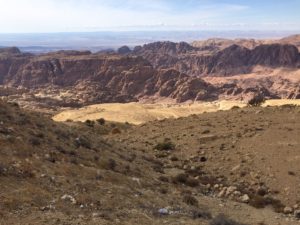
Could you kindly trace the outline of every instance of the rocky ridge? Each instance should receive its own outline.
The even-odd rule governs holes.
[[[39,55],[34,55],[20,52],[17,48],[10,48],[2,49],[0,53],[0,85],[5,88],[27,89],[32,97],[39,96],[39,100],[42,95],[48,95],[55,104],[66,105],[83,105],[112,102],[129,102],[147,99],[155,99],[166,98],[173,99],[178,102],[193,101],[208,101],[220,99],[234,99],[245,100],[258,93],[262,94],[267,98],[299,98],[299,87],[296,81],[278,76],[264,77],[257,75],[254,80],[244,79],[243,74],[256,73],[257,68],[262,68],[261,74],[271,74],[274,70],[282,68],[286,70],[297,71],[299,66],[299,51],[295,46],[288,44],[264,44],[251,49],[235,44],[220,50],[211,49],[207,46],[195,47],[187,43],[158,42],[136,47],[132,50],[125,46],[119,49],[119,53],[99,53],[93,54],[88,51],[62,51]],[[211,82],[210,77],[232,77],[239,74],[241,76],[233,82]]]

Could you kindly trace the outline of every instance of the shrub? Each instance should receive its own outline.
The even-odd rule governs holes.
[[[210,212],[203,210],[196,210],[192,212],[192,215],[193,219],[204,219],[209,220],[207,219],[212,219],[212,216]]]
[[[265,101],[265,99],[263,95],[259,94],[260,95],[256,95],[248,101],[248,105],[251,106],[257,107],[262,105]]]
[[[98,124],[101,125],[105,125],[105,121],[106,122],[104,118],[101,118],[97,120]]]
[[[188,175],[184,174],[179,174],[177,175],[173,178],[173,182],[176,183],[186,183],[187,179],[188,179]]]
[[[252,195],[250,199],[251,199],[249,203],[250,205],[256,208],[265,208],[267,206],[272,206],[275,212],[279,213],[283,212],[285,206],[284,206],[280,200],[275,199],[271,197],[265,197],[257,195]]]
[[[75,144],[77,148],[82,147],[86,148],[91,149],[91,144],[89,140],[87,138],[83,137],[80,137],[75,139]]]
[[[163,182],[169,182],[169,181],[168,177],[162,176],[161,175],[158,179]]]
[[[241,108],[238,106],[234,106],[230,109],[233,110],[237,110]]]
[[[194,197],[190,195],[185,195],[183,198],[183,202],[187,204],[188,205],[194,206],[198,206],[198,200]]]
[[[190,177],[186,174],[179,174],[173,178],[173,183],[179,184],[178,183],[184,184],[191,187],[197,187],[199,185],[199,181],[195,179]]]
[[[199,181],[193,178],[188,178],[186,181],[186,185],[192,187],[197,187],[199,185]]]
[[[95,122],[90,120],[86,120],[85,123],[87,126],[93,127],[95,123]]]
[[[115,128],[112,130],[112,134],[121,134],[121,130],[117,128]]]
[[[106,162],[105,169],[114,171],[117,165],[116,161],[114,159],[110,159]]]
[[[32,139],[31,137],[29,141],[30,143],[30,144],[34,146],[38,146],[42,144],[41,143],[40,140],[34,137],[32,137]]]
[[[221,214],[222,215],[219,215],[212,220],[210,224],[211,225],[243,225],[243,224],[236,222],[232,220]]]
[[[154,148],[155,149],[161,151],[166,151],[173,150],[175,149],[175,145],[169,140],[164,140],[166,141],[157,144]]]

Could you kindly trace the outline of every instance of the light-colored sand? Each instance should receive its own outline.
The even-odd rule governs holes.
[[[95,120],[101,118],[103,118],[109,121],[122,122],[128,122],[134,124],[141,124],[149,121],[166,119],[167,118],[173,118],[186,117],[195,114],[201,114],[205,112],[213,112],[221,110],[229,110],[234,106],[245,107],[246,103],[235,101],[219,101],[219,102],[184,104],[143,104],[139,103],[115,104],[103,104],[93,105],[79,109],[71,110],[67,110],[58,114],[52,118],[56,121],[64,121],[69,120],[78,121]],[[276,106],[288,104],[293,104],[300,105],[300,100],[269,100],[264,105]]]

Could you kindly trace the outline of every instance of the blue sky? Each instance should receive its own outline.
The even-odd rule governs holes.
[[[182,30],[184,29],[191,30],[300,30],[300,0],[208,0],[0,0],[0,33],[45,32],[86,31],[111,30]]]

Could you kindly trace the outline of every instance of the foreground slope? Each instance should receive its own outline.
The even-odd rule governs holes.
[[[289,131],[281,124],[282,120],[272,120],[267,109],[257,114],[252,110],[244,112],[236,111],[232,115],[243,115],[234,121],[230,116],[223,122],[228,114],[220,113],[152,123],[138,127],[127,125],[107,123],[103,125],[103,121],[98,124],[90,122],[84,123],[56,123],[42,115],[21,110],[17,105],[0,102],[0,187],[1,191],[0,198],[0,224],[139,224],[209,224],[216,215],[223,213],[235,220],[248,224],[258,224],[264,222],[268,224],[296,224],[293,219],[286,220],[285,216],[275,213],[271,208],[256,209],[235,199],[231,200],[216,197],[208,184],[216,178],[228,178],[228,185],[234,181],[228,170],[231,166],[229,159],[222,161],[224,153],[233,159],[234,166],[239,158],[231,154],[231,146],[227,146],[227,141],[234,137],[236,129],[253,119],[242,135],[241,142],[253,140],[253,123],[259,125],[258,134],[273,126],[283,127],[283,131]],[[292,138],[298,131],[297,116],[300,111],[296,108],[289,109],[275,109],[275,115],[285,115],[289,112],[287,127],[292,130],[286,143],[294,155],[292,149],[300,144]],[[163,150],[155,151],[154,146],[165,138],[169,138],[175,143],[176,147],[173,153],[178,159],[166,157],[169,153]],[[219,127],[224,136],[225,146],[218,138],[215,143],[211,141],[214,137],[203,137],[205,129],[219,137],[219,133],[215,133]],[[283,168],[282,173],[288,169],[295,173],[295,177],[290,175],[291,185],[298,176],[297,164],[292,164],[296,168]],[[207,157],[207,163],[196,160],[199,155]],[[214,175],[209,172],[214,164],[218,169]],[[239,156],[248,156],[241,148]],[[216,166],[220,163],[224,164],[222,169]],[[294,203],[287,201],[282,195],[284,203]],[[267,125],[262,118],[268,118]],[[223,149],[219,151],[219,143]],[[223,179],[217,181],[224,184]],[[199,145],[198,138],[202,140]],[[297,193],[293,196],[297,199]],[[254,157],[251,152],[250,158]]]

